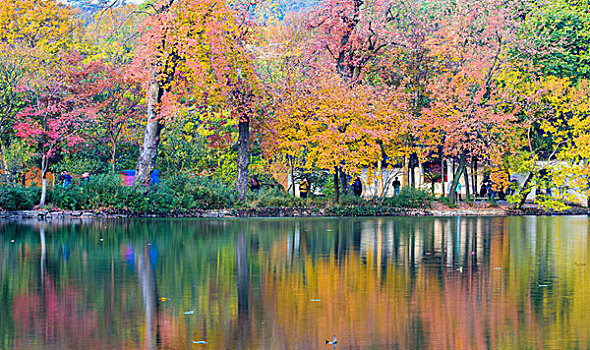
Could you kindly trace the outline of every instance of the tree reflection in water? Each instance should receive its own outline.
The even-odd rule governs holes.
[[[201,348],[257,349],[264,348],[299,349],[320,348],[335,334],[340,348],[452,349],[527,348],[590,348],[590,289],[588,219],[580,217],[516,217],[512,218],[402,218],[254,220],[133,220],[120,223],[95,221],[54,224],[0,224],[0,349],[159,348],[183,349],[194,345],[193,341],[208,341]]]

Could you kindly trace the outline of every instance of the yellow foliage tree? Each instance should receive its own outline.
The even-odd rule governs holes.
[[[388,150],[388,157],[395,158],[397,152],[403,152],[401,145],[401,137],[406,134],[406,106],[395,89],[378,89],[363,85],[351,85],[338,76],[328,73],[320,78],[310,79],[306,87],[285,93],[282,100],[271,121],[273,135],[266,137],[267,146],[281,152],[294,156],[300,153],[305,154],[307,169],[315,168],[324,169],[334,174],[335,189],[338,189],[338,169],[354,178],[362,175],[366,169],[369,182],[373,180],[375,167],[383,160],[384,149]],[[335,200],[338,201],[338,190],[335,190]]]
[[[588,82],[583,80],[575,83],[568,79],[550,76],[540,77],[521,71],[511,71],[503,77],[507,89],[520,98],[520,120],[515,131],[516,139],[522,142],[512,145],[512,150],[506,157],[511,173],[526,174],[525,182],[518,188],[514,188],[509,200],[521,208],[532,189],[536,188],[535,202],[546,209],[559,210],[567,209],[567,202],[580,202],[580,194],[585,201],[589,193],[590,169],[586,163],[590,152],[588,141],[590,134],[590,120],[588,120],[589,100],[587,95],[589,91]]]
[[[581,202],[587,205],[590,194],[590,82],[586,80],[581,80],[577,84],[564,91],[564,98],[559,111],[564,117],[564,122],[567,127],[567,136],[563,140],[563,145],[556,157],[558,162],[552,170],[554,186],[558,189],[552,196],[563,202]]]

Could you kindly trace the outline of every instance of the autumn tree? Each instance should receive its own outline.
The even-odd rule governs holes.
[[[306,112],[292,115],[303,119],[299,123],[304,124],[316,117],[311,109],[315,106],[322,114],[319,118],[341,119],[339,127],[332,130],[329,123],[306,130],[303,134],[310,132],[317,133],[302,139],[299,131],[290,131],[279,126],[284,115],[280,111],[275,120],[278,143],[284,147],[283,151],[293,160],[305,148],[306,157],[316,160],[321,159],[312,147],[307,148],[296,145],[312,138],[321,138],[324,132],[339,131],[333,135],[337,135],[351,146],[366,150],[366,139],[356,135],[348,135],[348,131],[355,130],[358,125],[368,125],[371,119],[385,117],[372,115],[372,109],[392,112],[390,117],[396,120],[394,128],[376,135],[369,143],[376,149],[368,153],[375,157],[370,163],[381,165],[384,153],[393,158],[399,156],[408,149],[400,144],[401,135],[408,132],[407,125],[401,120],[406,120],[405,107],[400,105],[400,84],[392,84],[376,72],[384,68],[386,61],[382,56],[396,45],[406,45],[409,37],[402,34],[399,18],[412,13],[413,2],[406,3],[391,1],[380,2],[356,0],[322,1],[312,12],[306,22],[309,33],[298,36],[303,50],[288,50],[283,60],[288,63],[285,72],[291,77],[286,77],[287,84],[278,89],[276,100],[289,104],[308,105]],[[324,83],[332,84],[334,90],[351,89],[350,95],[346,92],[334,92],[335,107],[342,103],[345,95],[353,99],[362,90],[375,95],[380,102],[387,100],[385,104],[372,105],[368,99],[359,99],[356,103],[368,103],[367,107],[358,105],[356,111],[349,104],[345,113],[334,109],[334,115],[330,117],[329,112],[323,105],[329,98],[315,100],[307,95],[309,91],[330,90]],[[338,158],[342,162],[324,169],[334,173],[335,189],[348,187],[348,176],[360,174],[359,163],[342,154]],[[330,155],[326,143],[318,148]],[[285,118],[285,126],[294,123],[293,118]],[[384,120],[384,127],[390,127],[393,120]],[[296,103],[297,94],[302,99]],[[342,169],[349,169],[350,173],[345,173]],[[290,95],[285,100],[282,95]],[[353,140],[359,143],[352,146]],[[368,174],[371,180],[374,174]],[[338,82],[336,76],[343,81]]]
[[[87,108],[92,111],[94,116],[89,126],[88,133],[100,142],[106,140],[108,144],[108,153],[110,154],[111,170],[115,173],[117,162],[117,152],[122,135],[130,133],[144,111],[141,101],[142,91],[139,82],[126,71],[130,68],[124,64],[106,63],[101,59],[82,64],[80,71],[75,74],[74,78],[81,80],[76,83],[81,91],[76,91],[78,98],[87,101]]]
[[[504,139],[511,136],[511,130],[517,109],[511,96],[500,89],[498,79],[501,74],[510,69],[519,52],[527,47],[518,47],[519,11],[515,4],[491,0],[477,2],[461,1],[448,5],[447,15],[440,20],[439,29],[430,40],[431,54],[437,63],[437,74],[431,80],[429,88],[431,101],[421,120],[420,137],[424,152],[437,152],[437,148],[441,144],[445,156],[458,158],[459,162],[449,190],[449,198],[454,202],[457,185],[466,168],[467,162],[475,157],[493,162],[500,162],[501,156],[506,150],[504,146],[509,143]]]
[[[66,7],[53,0],[36,1],[32,0],[16,0],[4,4],[0,9],[0,156],[5,167],[3,152],[5,144],[3,140],[12,128],[14,121],[14,117],[23,106],[22,99],[23,88],[29,80],[34,80],[38,70],[42,70],[51,65],[59,56],[63,50],[71,44],[71,39],[75,32],[76,26],[72,18],[72,12]]]
[[[42,187],[40,206],[45,206],[47,182],[47,173],[51,164],[58,152],[64,151],[82,141],[82,133],[87,126],[90,120],[95,118],[97,113],[86,92],[86,86],[82,77],[88,75],[87,71],[80,72],[80,63],[81,57],[77,55],[69,55],[61,61],[53,64],[51,70],[45,71],[42,77],[42,82],[37,82],[38,85],[32,84],[28,86],[28,105],[16,115],[15,128],[17,135],[33,147],[40,160]]]
[[[335,72],[351,86],[360,83],[363,77],[363,70],[380,52],[394,44],[396,38],[396,33],[390,30],[389,22],[393,19],[392,15],[398,2],[389,1],[338,0],[327,0],[321,2],[312,13],[308,26],[313,32],[308,44],[306,65],[321,71],[327,67]],[[346,179],[349,174],[342,172],[343,163],[334,168],[330,168],[330,172],[335,172],[335,182],[340,175],[343,190],[346,194],[347,183]],[[338,190],[336,183],[334,188]]]
[[[520,96],[521,107],[518,117],[520,121],[515,131],[520,141],[506,157],[511,171],[518,174],[527,174],[524,183],[513,190],[514,194],[508,198],[518,207],[522,207],[531,191],[536,188],[535,202],[546,209],[561,210],[568,208],[566,203],[586,201],[589,193],[588,182],[590,178],[588,170],[588,115],[590,103],[588,99],[588,83],[585,79],[574,82],[567,78],[535,75],[528,72],[513,72],[504,79],[514,95]]]
[[[256,112],[255,103],[257,92],[257,78],[251,62],[252,58],[247,46],[254,27],[250,14],[251,4],[235,3],[231,5],[221,1],[169,0],[150,7],[156,10],[146,20],[146,29],[143,35],[137,61],[138,67],[148,67],[149,71],[142,71],[150,76],[147,99],[148,120],[137,166],[136,183],[143,183],[150,169],[154,166],[157,153],[157,147],[165,118],[172,116],[180,109],[185,108],[197,113],[209,105],[219,110],[229,110],[232,118],[239,120],[237,187],[240,198],[245,198],[247,188],[248,156],[248,146],[251,119]]]
[[[588,8],[588,4],[583,1],[571,0],[549,0],[538,3],[527,15],[526,24],[529,32],[527,36],[531,40],[553,48],[549,50],[543,50],[533,56],[529,57],[542,72],[544,76],[553,76],[561,78],[568,78],[574,81],[590,78],[590,62],[588,58],[590,53],[590,12]]]
[[[0,157],[2,161],[3,170],[8,171],[8,167],[7,160],[5,156],[5,141],[7,136],[13,125],[14,117],[23,105],[20,100],[21,94],[19,90],[19,86],[24,77],[24,69],[19,67],[20,61],[11,56],[8,52],[3,52],[0,56]]]
[[[568,132],[567,137],[563,138],[563,145],[556,157],[559,161],[551,172],[552,177],[550,186],[556,186],[556,191],[553,195],[562,202],[571,203],[581,202],[590,206],[590,82],[584,79],[579,81],[574,85],[569,86],[564,92],[565,97],[558,111],[566,124]],[[553,203],[552,197],[544,198],[546,202]]]
[[[339,191],[338,170],[340,169],[354,178],[363,174],[366,168],[369,180],[373,179],[373,169],[383,158],[380,140],[396,140],[403,129],[403,121],[404,105],[396,94],[362,85],[352,87],[338,76],[328,72],[319,79],[310,79],[305,90],[286,92],[280,106],[276,111],[271,123],[272,134],[267,135],[267,147],[277,147],[279,151],[290,152],[305,151],[306,167],[331,170],[334,175],[335,200],[338,201]]]

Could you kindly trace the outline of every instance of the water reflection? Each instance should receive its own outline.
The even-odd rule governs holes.
[[[482,349],[513,348],[586,349],[590,347],[590,288],[588,219],[584,217],[516,217],[512,218],[404,218],[268,220],[142,220],[120,222],[79,222],[56,224],[0,224],[0,349],[159,348],[184,349],[192,347],[215,349],[306,349],[332,347],[324,342],[337,336],[339,349]]]

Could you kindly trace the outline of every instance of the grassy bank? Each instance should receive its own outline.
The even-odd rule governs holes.
[[[335,203],[329,198],[312,196],[306,199],[295,197],[288,193],[276,189],[264,188],[258,191],[249,193],[246,201],[240,201],[233,188],[210,178],[194,177],[173,177],[165,180],[149,189],[123,186],[119,177],[115,175],[98,175],[90,177],[87,181],[74,183],[67,188],[57,187],[48,190],[48,205],[46,209],[59,210],[84,210],[114,213],[155,214],[161,215],[189,213],[193,211],[214,209],[249,210],[272,208],[300,208],[321,210],[325,215],[348,216],[394,215],[404,208],[429,208],[433,200],[428,191],[409,188],[403,188],[399,196],[388,198],[374,198],[368,199],[349,196],[343,196],[339,203]],[[5,211],[26,210],[33,209],[39,200],[40,192],[39,188],[26,188],[19,185],[9,186],[0,186],[0,208]]]

